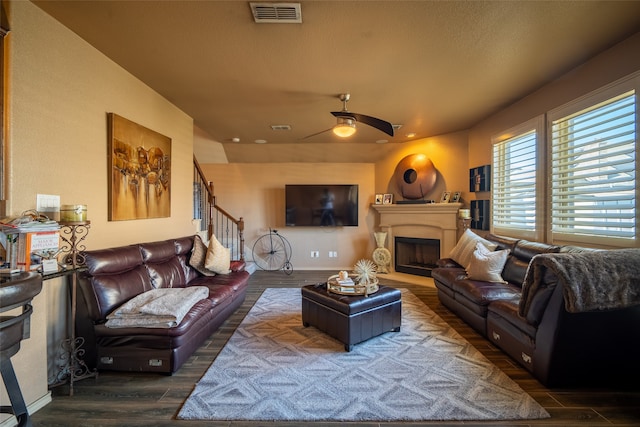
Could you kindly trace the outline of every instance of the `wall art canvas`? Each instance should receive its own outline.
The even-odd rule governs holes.
[[[114,221],[169,217],[171,214],[171,139],[154,131],[113,113],[108,113],[108,130],[109,220]]]

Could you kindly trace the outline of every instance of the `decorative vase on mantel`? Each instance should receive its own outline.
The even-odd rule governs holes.
[[[389,273],[388,268],[390,264],[391,256],[390,251],[384,247],[387,235],[387,232],[374,232],[374,237],[376,241],[377,247],[373,252],[373,259],[377,266],[377,273]]]

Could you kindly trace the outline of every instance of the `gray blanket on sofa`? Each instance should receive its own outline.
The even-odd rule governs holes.
[[[107,316],[106,326],[112,328],[144,327],[149,328],[170,328],[179,325],[188,312],[199,301],[208,297],[209,291],[207,287],[201,286],[194,286],[185,288],[167,288],[155,289],[142,293],[123,304]]]
[[[542,291],[546,288],[555,284],[549,284],[543,279],[548,271],[556,275],[559,283],[563,285],[565,307],[568,312],[575,313],[589,311],[615,309],[627,307],[640,304],[640,249],[622,249],[616,250],[592,251],[577,253],[564,253],[542,254],[535,256],[531,261],[523,284],[521,300],[519,310],[520,315],[525,316],[536,293]]]

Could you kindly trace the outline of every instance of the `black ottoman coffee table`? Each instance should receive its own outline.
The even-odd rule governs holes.
[[[397,289],[381,285],[376,293],[366,296],[362,295],[350,296],[337,294],[329,292],[325,283],[320,284],[308,285],[301,287],[302,301],[302,322],[305,327],[313,326],[324,332],[343,343],[346,351],[351,351],[354,345],[389,331],[399,332],[401,324],[401,292]]]

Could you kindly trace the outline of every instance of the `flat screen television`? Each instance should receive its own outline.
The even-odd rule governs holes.
[[[307,184],[296,184],[294,185],[285,185],[286,226],[325,227],[358,226],[358,185],[352,184],[327,185]]]

